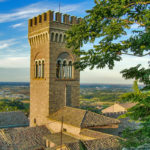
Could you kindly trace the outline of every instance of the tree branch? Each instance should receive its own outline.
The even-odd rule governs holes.
[[[142,5],[150,4],[150,1],[146,1],[148,2],[134,2],[123,7],[126,8],[127,8],[137,4],[144,4]]]

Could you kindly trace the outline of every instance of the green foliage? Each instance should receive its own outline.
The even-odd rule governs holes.
[[[86,146],[84,145],[82,141],[79,141],[79,144],[80,150],[87,150]]]
[[[79,108],[86,110],[94,112],[100,114],[101,112],[102,111],[96,108],[94,107],[96,106],[91,107],[93,106],[82,106]]]
[[[103,0],[99,1],[95,1],[95,6],[91,10],[87,10],[88,15],[83,18],[82,22],[78,25],[73,26],[72,29],[67,32],[67,46],[73,48],[73,52],[77,55],[82,57],[75,63],[76,67],[82,70],[89,66],[92,70],[95,67],[99,68],[103,68],[107,66],[111,69],[114,67],[115,61],[120,61],[123,54],[137,56],[142,57],[150,54],[150,27],[149,29],[150,21],[150,13],[148,5],[148,2],[143,0],[142,2],[138,0],[131,1],[125,0]],[[143,27],[142,30],[137,29],[133,32],[137,34],[127,35],[128,34],[127,30],[131,28],[135,23],[139,25],[139,27]],[[89,42],[93,44],[93,48],[87,51],[83,50],[80,50],[80,47]],[[95,45],[94,42],[97,39],[99,39],[99,43]],[[125,37],[124,40],[120,41],[120,37]]]
[[[83,18],[82,22],[78,25],[73,26],[67,33],[67,46],[72,48],[75,54],[81,57],[74,64],[77,69],[84,70],[87,66],[91,69],[95,68],[102,68],[107,67],[112,70],[116,61],[121,61],[123,55],[128,55],[138,57],[144,57],[150,55],[150,17],[150,1],[146,0],[95,0],[95,6],[91,10],[87,10],[88,15]],[[150,136],[150,93],[144,90],[150,91],[150,69],[142,67],[140,63],[139,65],[126,69],[121,72],[125,79],[133,79],[137,80],[145,85],[144,89],[140,91],[137,85],[137,81],[135,81],[133,88],[134,92],[123,95],[121,99],[124,101],[134,102],[137,104],[130,109],[126,115],[127,116],[136,121],[141,121],[141,128],[134,130],[136,131],[128,130],[125,135],[126,141],[123,146],[130,147],[137,147],[138,145],[146,143]],[[84,44],[89,43],[93,44],[93,48],[87,51],[80,49]],[[140,28],[134,30],[132,35],[127,31],[136,23]],[[99,40],[98,44],[94,44],[95,40]],[[119,39],[123,36],[122,41]]]
[[[135,147],[139,146],[139,145],[147,143],[149,141],[150,143],[150,92],[143,92],[138,89],[137,81],[135,81],[133,87],[135,91],[133,92],[127,93],[122,95],[120,99],[123,102],[132,102],[137,104],[128,110],[129,111],[125,114],[121,116],[123,117],[121,118],[128,117],[132,120],[136,121],[137,123],[137,120],[140,124],[139,128],[132,130],[134,129],[126,129],[123,134],[123,136],[127,139],[124,141],[122,141],[122,144],[126,147],[131,147],[129,146]]]
[[[27,113],[29,112],[29,108],[27,107],[25,107],[24,103],[21,102],[17,100],[12,101],[10,100],[5,100],[7,101],[2,100],[1,102],[0,100],[0,112],[11,111],[15,111],[19,110],[23,111]]]

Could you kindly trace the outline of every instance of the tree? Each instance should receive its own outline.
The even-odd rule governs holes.
[[[129,55],[135,57],[148,57],[150,54],[150,1],[146,0],[95,0],[95,6],[91,10],[87,10],[87,14],[78,25],[74,25],[67,33],[67,47],[72,48],[75,55],[80,56],[80,58],[74,64],[77,69],[84,70],[87,66],[91,69],[95,68],[103,68],[107,66],[112,70],[116,61],[121,61],[124,55]],[[146,142],[146,139],[150,139],[150,126],[149,122],[150,118],[150,97],[149,93],[141,91],[130,93],[121,99],[128,101],[136,102],[137,104],[133,108],[129,110],[128,116],[129,116],[134,120],[141,120],[141,128],[131,132],[130,137],[136,136],[137,137],[134,143],[134,147]],[[150,68],[143,68],[140,63],[139,65],[133,67],[122,71],[123,77],[126,79],[134,79],[145,84],[144,90],[150,90]],[[93,44],[93,48],[86,51],[82,49],[82,45],[89,43]],[[127,148],[133,144],[128,139],[127,137],[128,144],[126,143]],[[138,25],[137,29],[132,29],[133,25]],[[142,134],[142,139],[138,138]],[[137,85],[135,85],[136,90]]]

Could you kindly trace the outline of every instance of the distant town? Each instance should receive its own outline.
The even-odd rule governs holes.
[[[80,87],[80,108],[84,109],[89,110],[100,113],[102,109],[106,108],[118,101],[120,95],[124,93],[126,93],[132,91],[132,85],[114,84],[81,84]],[[27,82],[0,82],[0,101],[19,101],[23,103],[29,111],[30,97],[30,84]]]

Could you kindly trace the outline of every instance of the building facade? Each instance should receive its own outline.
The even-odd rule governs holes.
[[[75,16],[70,17],[64,13],[63,17],[62,14],[58,12],[55,14],[51,11],[47,12],[42,14],[29,20],[28,29],[28,37],[31,48],[30,67],[30,126],[43,125],[47,123],[47,117],[61,108],[65,106],[78,107],[79,105],[80,83],[80,76],[79,71],[74,69],[73,64],[75,62],[76,58],[72,53],[71,49],[66,48],[65,40],[66,36],[65,32],[74,24],[81,22],[80,18],[73,17]]]

